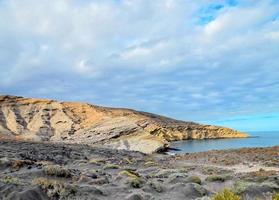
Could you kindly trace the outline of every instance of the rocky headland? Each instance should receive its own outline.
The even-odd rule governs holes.
[[[86,144],[92,146],[99,146],[120,149],[139,151],[145,153],[153,153],[164,149],[169,146],[169,142],[178,140],[197,139],[248,137],[247,134],[243,133],[227,128],[209,125],[204,125],[192,122],[187,122],[173,119],[149,113],[136,111],[131,109],[111,108],[92,105],[85,103],[61,102],[52,100],[28,98],[4,95],[0,97],[0,138],[7,139],[38,141],[60,143],[65,143]]]

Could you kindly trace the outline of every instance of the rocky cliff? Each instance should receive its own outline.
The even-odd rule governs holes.
[[[221,138],[247,137],[246,134],[230,129],[222,127],[207,125],[203,125],[195,123],[176,120],[153,114],[127,109],[110,108],[91,105],[86,103],[82,103],[60,102],[52,100],[27,98],[12,96],[0,96],[0,138],[4,138],[20,140],[46,141],[72,143],[79,143],[91,145],[100,145],[112,148],[132,150],[140,151],[146,153],[151,153],[167,147],[170,141],[192,139]]]

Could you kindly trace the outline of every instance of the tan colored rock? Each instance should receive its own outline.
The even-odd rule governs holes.
[[[230,129],[222,127],[207,125],[203,125],[191,122],[180,121],[157,115],[128,109],[111,108],[96,106],[84,103],[78,103],[60,102],[51,100],[27,98],[12,96],[0,96],[0,138],[20,139],[25,140],[77,143],[92,145],[101,145],[113,148],[140,151],[146,153],[151,153],[166,147],[170,141],[192,139],[221,138],[247,137],[247,134]]]

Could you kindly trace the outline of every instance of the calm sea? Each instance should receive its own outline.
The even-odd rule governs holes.
[[[251,136],[250,138],[228,139],[217,139],[195,140],[189,140],[173,142],[171,144],[171,148],[179,149],[181,151],[171,150],[170,151],[170,152],[177,153],[194,152],[198,152],[212,150],[229,149],[233,148],[254,147],[267,147],[279,145],[279,131],[267,131],[265,132],[249,132],[247,133]]]

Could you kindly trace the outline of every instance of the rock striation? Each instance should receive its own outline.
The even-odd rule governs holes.
[[[122,149],[138,151],[146,153],[150,153],[158,151],[168,147],[170,141],[193,139],[228,138],[243,137],[247,137],[247,134],[243,133],[227,128],[217,126],[203,125],[196,123],[177,120],[149,113],[136,111],[131,109],[111,108],[92,105],[85,103],[61,102],[52,100],[28,98],[4,95],[6,96],[0,96],[0,138],[20,140],[45,141],[63,143],[72,143],[85,144],[95,146],[103,146],[118,149]]]

